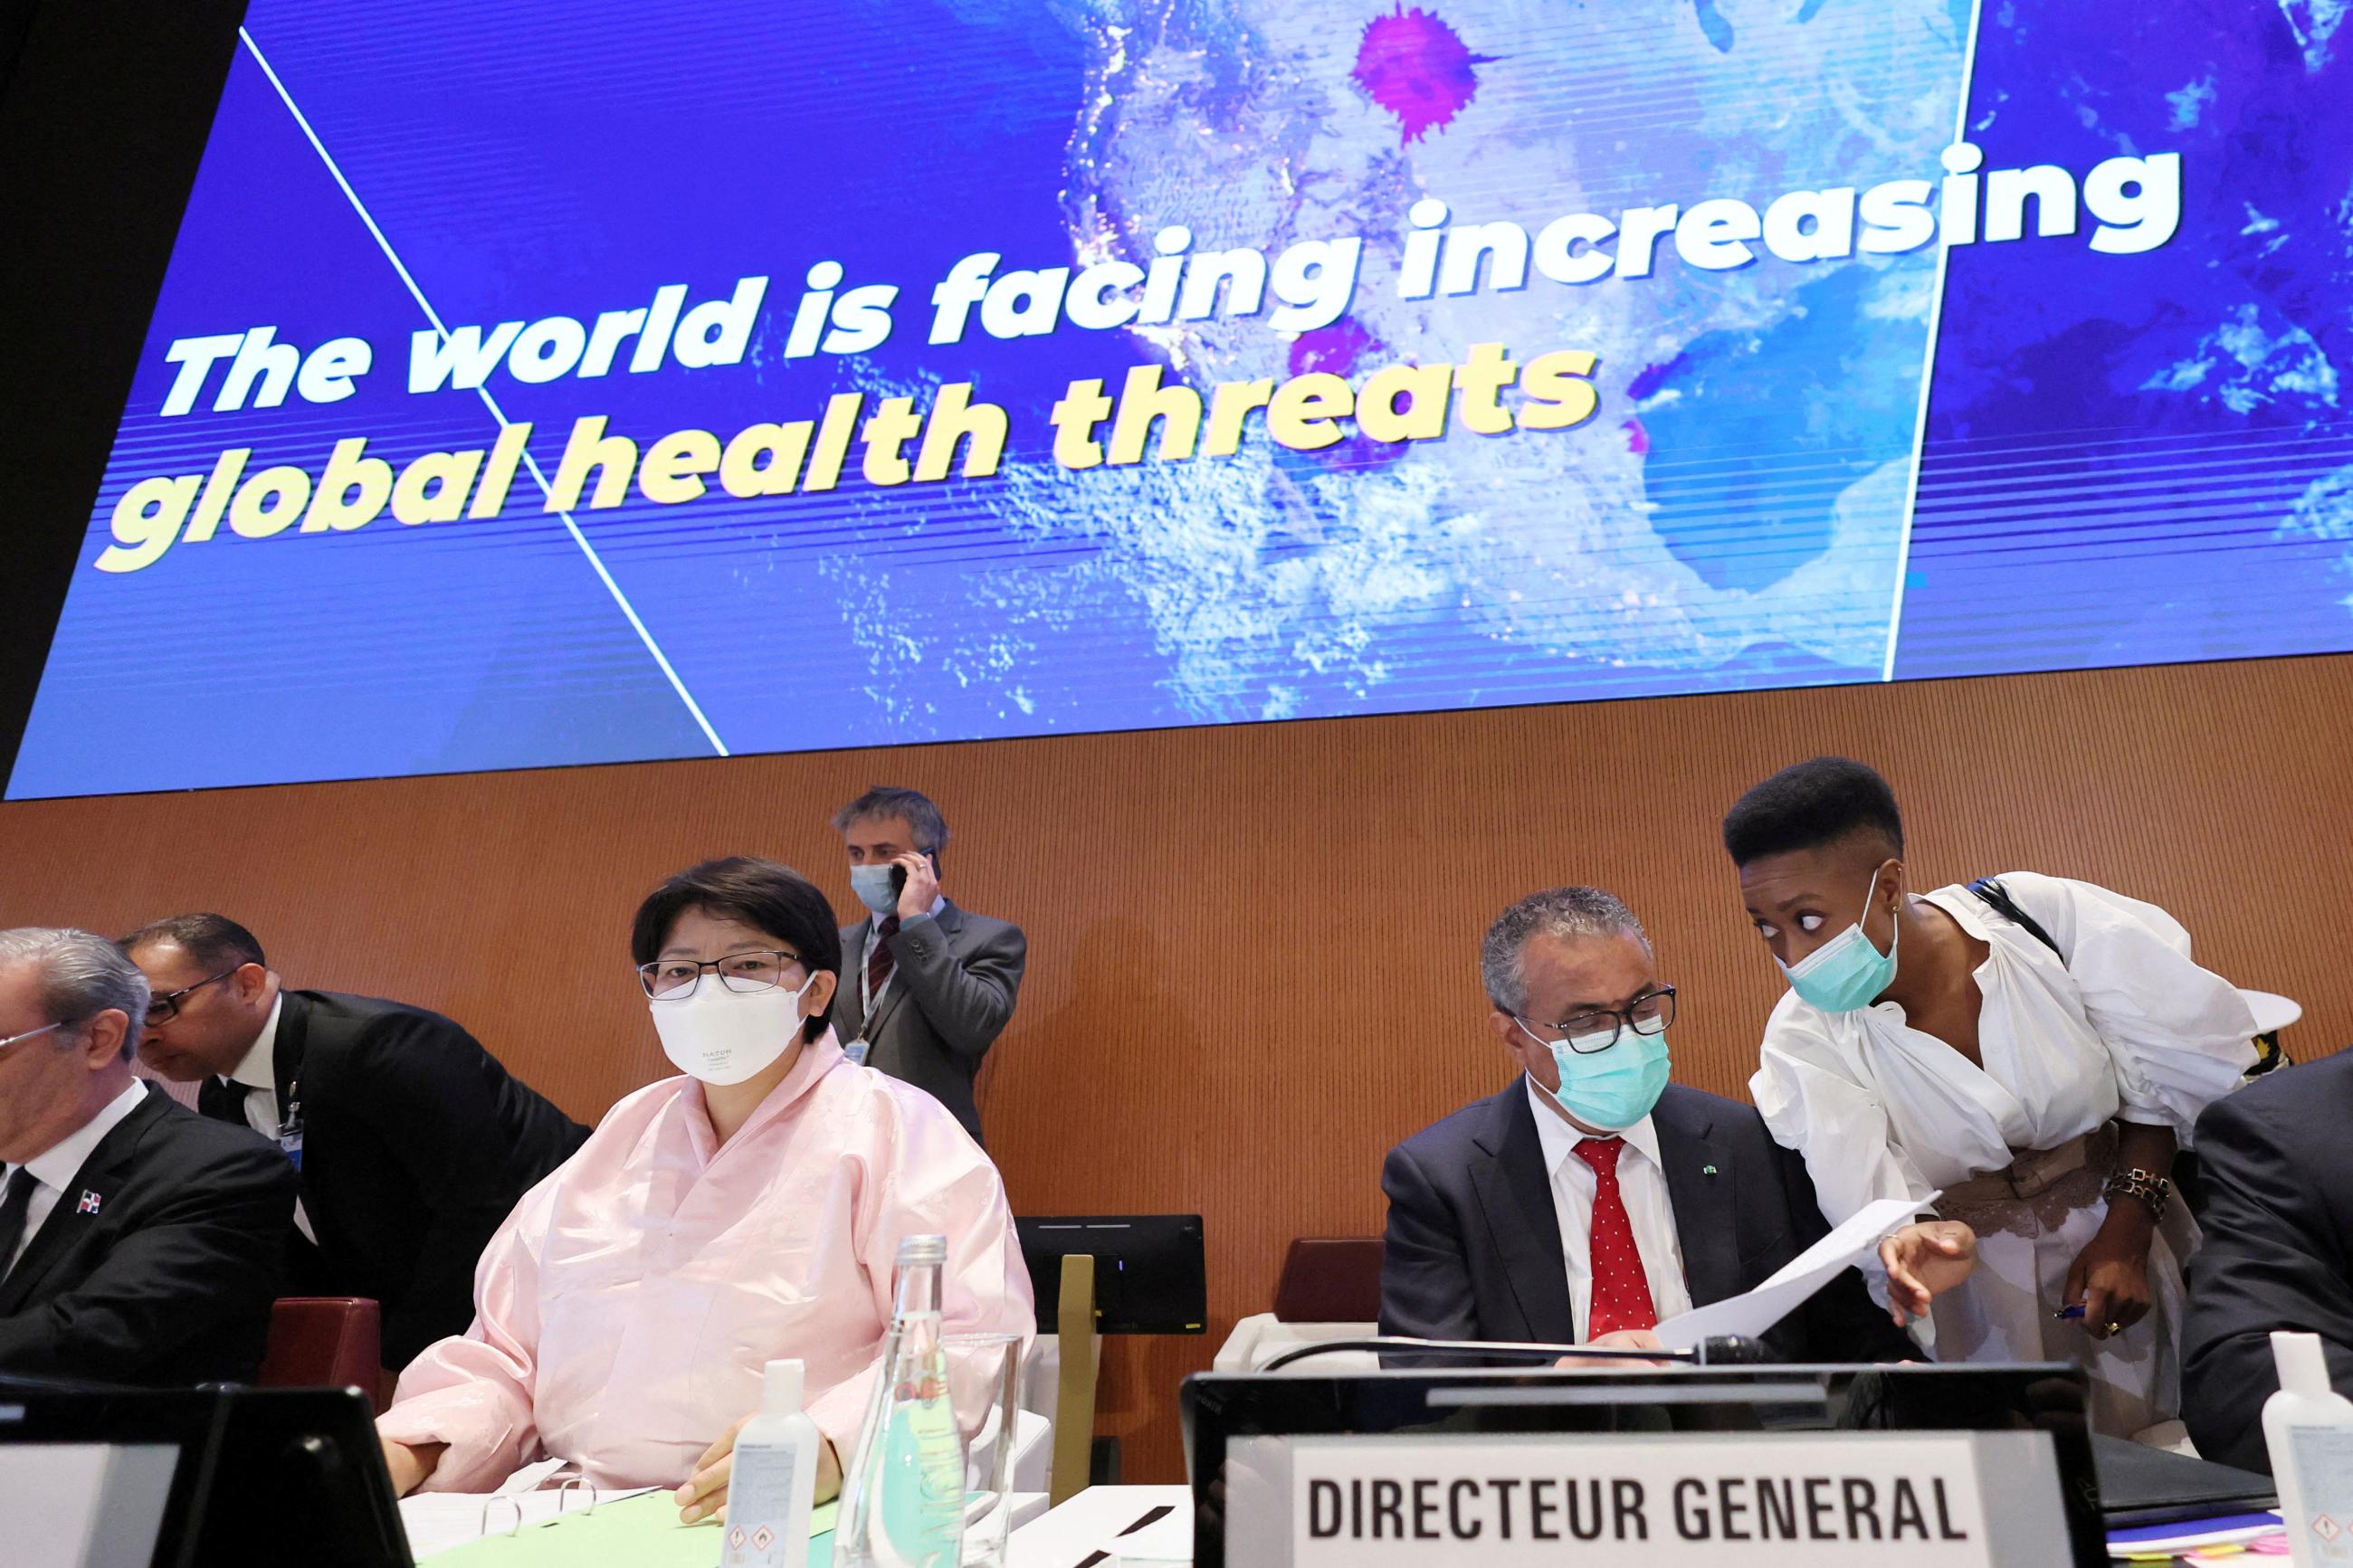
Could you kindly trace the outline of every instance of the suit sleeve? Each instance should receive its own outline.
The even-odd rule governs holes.
[[[1917,1345],[1874,1300],[1863,1272],[1851,1267],[1831,1280],[1801,1307],[1799,1316],[1806,1360],[1823,1363],[1892,1362],[1924,1359]],[[1818,1201],[1803,1157],[1777,1144],[1770,1145],[1788,1206],[1793,1236],[1799,1251],[1818,1242],[1831,1229]]]
[[[1453,1216],[1407,1144],[1391,1150],[1383,1166],[1382,1185],[1388,1205],[1381,1276],[1379,1329],[1383,1334],[1448,1340],[1469,1340],[1481,1338],[1475,1300],[1467,1262]]]
[[[372,1118],[382,1139],[419,1191],[428,1215],[415,1277],[401,1300],[383,1303],[383,1357],[386,1366],[397,1371],[424,1348],[474,1317],[474,1274],[488,1245],[513,1207],[516,1183],[510,1164],[512,1132],[501,1113],[502,1091],[512,1080],[470,1035],[454,1024],[412,1012],[388,1013],[370,1025],[355,1059],[364,1082],[360,1113]]]
[[[255,1137],[187,1172],[157,1173],[170,1186],[162,1202],[114,1241],[95,1270],[70,1289],[0,1321],[0,1366],[20,1373],[126,1381],[126,1370],[170,1364],[198,1342],[246,1332],[266,1323],[281,1273],[284,1239],[290,1230],[298,1184],[294,1169],[278,1151]]]
[[[903,927],[890,941],[897,975],[948,1050],[976,1068],[1011,1016],[1026,962],[1026,939],[1018,928],[1008,924],[976,945],[966,958],[958,959],[937,920],[925,919]]]
[[[2189,1295],[2184,1333],[2184,1417],[2200,1455],[2211,1460],[2260,1472],[2271,1469],[2260,1418],[2263,1403],[2279,1386],[2268,1334],[2276,1329],[2320,1334],[2334,1385],[2353,1387],[2353,1279],[2343,1237],[2328,1216],[2312,1157],[2284,1143],[2266,1111],[2294,1117],[2295,1108],[2273,1108],[2276,1094],[2239,1096],[2217,1103],[2197,1124],[2208,1197],[2202,1246],[2189,1262]],[[2272,1081],[2291,1086],[2307,1068]]]

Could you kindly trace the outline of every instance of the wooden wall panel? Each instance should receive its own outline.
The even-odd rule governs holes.
[[[1030,934],[1030,972],[984,1110],[1017,1209],[1029,1213],[1201,1211],[1208,1223],[1212,1321],[1207,1340],[1114,1342],[1104,1369],[1105,1429],[1126,1436],[1131,1479],[1180,1474],[1173,1391],[1240,1315],[1265,1307],[1289,1237],[1377,1231],[1379,1159],[1395,1140],[1505,1080],[1509,1067],[1484,1030],[1474,948],[1486,921],[1520,892],[1572,879],[1609,886],[1642,913],[1685,1000],[1673,1044],[1680,1080],[1738,1096],[1778,979],[1740,914],[1715,826],[1739,789],[1788,761],[1835,750],[1880,765],[1905,805],[1914,867],[1938,881],[2021,867],[2089,878],[2164,904],[2192,928],[2202,960],[2242,982],[2297,995],[2308,1011],[2290,1044],[2311,1055],[2353,1036],[2343,900],[2353,881],[2353,658],[2336,658],[1740,695],[0,806],[0,924],[72,922],[114,932],[166,911],[217,907],[253,926],[290,983],[400,996],[464,1019],[512,1067],[584,1120],[666,1069],[628,973],[625,930],[637,899],[664,873],[712,853],[759,851],[800,866],[853,911],[828,813],[871,781],[912,784],[935,795],[955,828],[945,885],[971,908],[1019,921]]]

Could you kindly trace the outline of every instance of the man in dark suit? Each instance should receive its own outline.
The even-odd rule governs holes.
[[[840,810],[832,824],[844,837],[853,889],[871,913],[867,921],[842,929],[843,980],[832,1017],[849,1057],[932,1093],[977,1141],[982,1137],[974,1084],[987,1053],[1011,1016],[1026,960],[1026,940],[1018,926],[962,910],[941,894],[939,859],[949,836],[943,816],[933,802],[913,790],[876,786]]]
[[[2196,1123],[2193,1143],[2201,1162],[2203,1243],[2189,1262],[2183,1364],[2184,1417],[2201,1457],[2257,1472],[2273,1468],[2260,1419],[2263,1404],[2279,1386],[2269,1334],[2277,1330],[2320,1335],[2333,1386],[2353,1391],[2353,1050],[2267,1075],[2209,1106]]]
[[[473,1319],[472,1277],[482,1248],[521,1196],[578,1148],[588,1131],[509,1073],[461,1026],[442,1016],[391,1001],[283,987],[249,931],[220,915],[193,914],[154,922],[122,942],[153,987],[139,1053],[149,1068],[175,1081],[198,1081],[202,1114],[254,1130],[279,1145],[300,1173],[299,1239],[290,1244],[290,1282],[303,1293],[374,1298],[381,1303],[383,1362],[396,1373],[432,1341],[464,1332]]]
[[[111,941],[86,931],[30,927],[0,932],[0,1373],[159,1386],[253,1378],[263,1354],[296,1184],[293,1170],[259,1136],[202,1120],[133,1077],[130,1055],[149,994],[145,981]]]
[[[1777,1147],[1754,1108],[1669,1083],[1666,1039],[1676,1003],[1637,921],[1620,900],[1598,889],[1565,887],[1533,895],[1506,910],[1487,934],[1481,954],[1493,1030],[1525,1077],[1409,1138],[1388,1155],[1382,1181],[1388,1204],[1380,1328],[1391,1335],[1655,1348],[1657,1323],[1682,1311],[1753,1289],[1828,1231],[1799,1156]],[[1850,1269],[1764,1337],[1785,1361],[1846,1362],[1917,1358],[1917,1349]],[[1905,1227],[1881,1253],[1905,1308],[1925,1314],[1929,1296],[1965,1277],[1975,1252],[1967,1226],[1937,1222]]]

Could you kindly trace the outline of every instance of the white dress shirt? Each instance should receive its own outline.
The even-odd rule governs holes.
[[[132,1084],[80,1128],[25,1163],[36,1180],[29,1197],[24,1231],[14,1251],[0,1262],[0,1278],[4,1278],[29,1245],[103,1137],[142,1103],[146,1086],[135,1078]],[[0,1185],[16,1175],[16,1165],[0,1166]]]
[[[1617,1165],[1620,1190],[1658,1320],[1662,1321],[1688,1310],[1691,1305],[1675,1223],[1652,1120],[1648,1116],[1617,1135],[1627,1146]],[[1588,1342],[1592,1297],[1591,1234],[1599,1175],[1575,1150],[1587,1135],[1569,1122],[1541,1087],[1530,1079],[1526,1085],[1552,1188],[1560,1229],[1577,1342]]]
[[[274,1049],[283,1005],[283,991],[277,995],[261,1031],[236,1068],[220,1081],[243,1085],[248,1090],[243,1100],[244,1116],[254,1131],[276,1144],[280,1131],[280,1112],[274,1080]],[[299,1196],[294,1210],[295,1223],[305,1238],[315,1245],[317,1238]]]

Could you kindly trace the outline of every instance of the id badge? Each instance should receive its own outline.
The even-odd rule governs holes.
[[[298,1171],[301,1170],[304,1131],[300,1102],[289,1103],[287,1119],[281,1123],[277,1139],[278,1145]]]
[[[847,1042],[842,1048],[845,1058],[855,1065],[864,1065],[871,1049],[870,1043],[861,1037]]]

